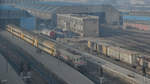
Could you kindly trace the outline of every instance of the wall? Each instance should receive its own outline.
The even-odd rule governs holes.
[[[19,26],[20,26],[20,19],[0,19],[0,27],[4,28],[5,26],[5,25],[9,24],[13,24]]]
[[[99,28],[100,30],[99,25],[99,19],[88,19],[84,20],[84,33],[85,35],[83,36],[92,37],[98,37],[99,35]]]
[[[35,19],[36,21],[35,17],[32,17],[28,18],[21,18],[21,20],[20,24],[21,28],[30,29],[28,30],[35,29],[36,25],[36,23]]]
[[[106,15],[106,23],[112,25],[121,25],[120,21],[121,23],[122,21],[121,17],[122,19],[122,17],[119,11],[113,8],[114,7],[109,7],[109,9],[108,7],[106,11],[105,9],[106,13],[105,11]]]

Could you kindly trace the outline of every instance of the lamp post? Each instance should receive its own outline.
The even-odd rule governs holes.
[[[144,84],[146,84],[146,74],[147,62],[146,62],[144,57],[141,59],[143,59],[143,63],[142,70],[144,78]]]

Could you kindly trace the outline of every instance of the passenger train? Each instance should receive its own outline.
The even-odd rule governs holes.
[[[41,50],[46,52],[52,56],[58,57],[68,62],[69,62],[75,66],[73,67],[78,67],[83,65],[87,62],[85,62],[82,56],[78,55],[74,55],[74,53],[72,53],[67,50],[60,49],[59,46],[55,46],[58,44],[56,43],[55,42],[48,39],[44,38],[41,36],[37,34],[35,34],[31,32],[24,29],[22,29],[14,25],[7,25],[7,26],[6,30],[16,36],[22,39],[30,44],[35,47]]]

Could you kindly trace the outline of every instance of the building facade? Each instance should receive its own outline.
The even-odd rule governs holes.
[[[63,29],[61,30],[66,30],[74,32],[80,34],[80,36],[91,37],[95,37],[99,36],[99,17],[97,16],[84,15],[80,14],[57,14],[57,27]]]

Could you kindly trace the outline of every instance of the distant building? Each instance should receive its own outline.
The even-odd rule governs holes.
[[[122,16],[119,11],[112,6],[110,5],[94,5],[76,4],[66,4],[47,2],[48,3],[38,2],[40,3],[30,4],[26,4],[16,5],[17,8],[20,8],[27,11],[31,14],[36,17],[36,27],[37,29],[44,28],[55,28],[57,26],[57,22],[56,19],[57,19],[56,15],[59,14],[84,14],[88,15],[97,16],[99,17],[99,21],[100,33],[101,34],[105,32],[105,34],[110,33],[110,28],[112,29],[116,28],[114,29],[122,28],[123,21]],[[45,27],[41,26],[44,25],[45,25]]]
[[[144,30],[145,31],[150,30],[150,17],[146,16],[123,16],[124,22],[123,27],[124,29],[129,28],[127,29],[131,28],[129,29],[133,28],[132,29],[134,28],[140,30]]]
[[[99,17],[97,16],[86,15],[80,14],[57,14],[57,27],[63,29],[63,30],[67,30],[72,31],[81,35],[81,36],[90,37],[94,37],[99,36]]]
[[[6,26],[4,25],[11,24],[12,24],[20,26],[20,20],[22,17],[27,18],[25,17],[30,17],[30,14],[27,12],[23,10],[17,9],[19,8],[14,8],[13,6],[7,5],[0,5],[0,27],[3,28]]]

